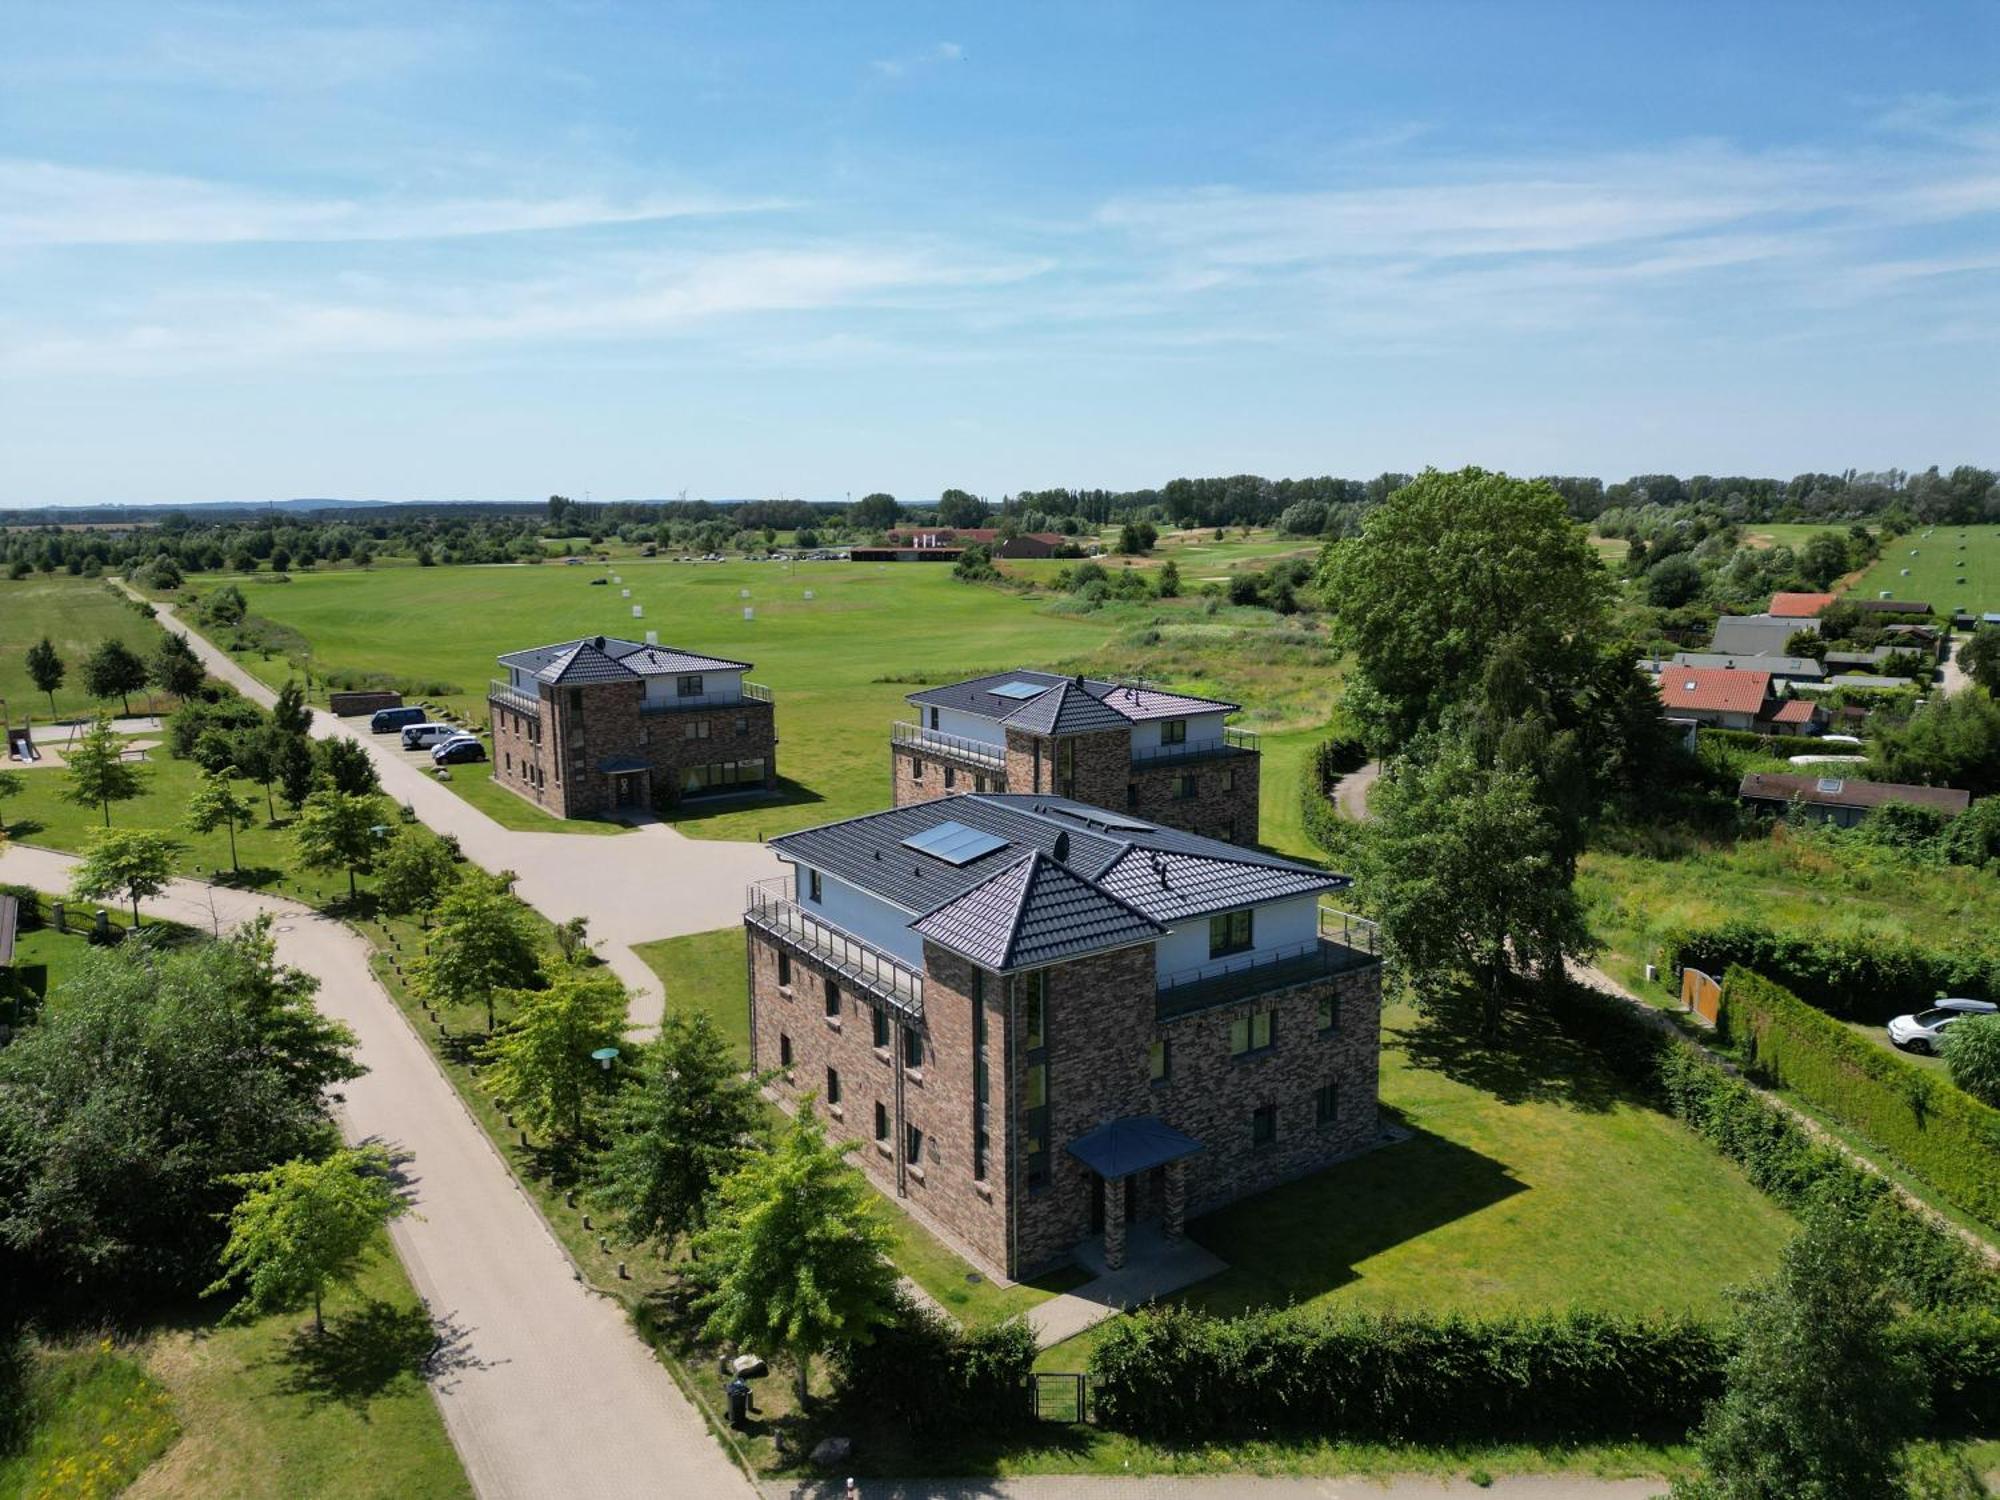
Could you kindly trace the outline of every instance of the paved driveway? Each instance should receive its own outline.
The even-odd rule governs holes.
[[[142,910],[207,930],[228,930],[263,911],[274,914],[279,958],[320,978],[319,1007],[354,1028],[368,1074],[345,1087],[340,1123],[349,1140],[377,1140],[410,1153],[416,1211],[390,1228],[399,1256],[445,1335],[450,1356],[431,1382],[447,1428],[482,1500],[542,1500],[558,1496],[626,1497],[750,1495],[751,1489],[670,1377],[633,1333],[620,1306],[585,1289],[542,1219],[368,967],[368,946],[349,926],[287,901],[182,881]],[[74,856],[11,845],[0,852],[0,879],[57,892],[67,889]]]
[[[342,720],[315,710],[313,734],[354,739],[368,748],[387,794],[412,806],[425,825],[457,837],[465,854],[488,870],[514,870],[520,896],[555,922],[585,916],[601,955],[631,991],[631,1018],[641,1029],[657,1025],[665,1005],[658,978],[630,949],[633,944],[733,925],[740,921],[747,884],[781,874],[785,868],[759,843],[693,840],[667,824],[652,824],[615,836],[508,830],[426,773],[421,757],[404,755],[397,734],[371,735],[364,720]],[[176,617],[170,606],[158,605],[161,620],[183,630],[210,673],[268,708],[276,694]]]

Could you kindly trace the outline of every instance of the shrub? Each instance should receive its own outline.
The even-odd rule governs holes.
[[[1034,1333],[1017,1317],[994,1325],[965,1329],[900,1295],[892,1323],[877,1329],[871,1342],[846,1346],[835,1354],[834,1371],[841,1398],[920,1437],[934,1434],[997,1433],[1027,1426],[1032,1416],[1027,1380],[1037,1355]]]
[[[1963,1090],[1986,1105],[2000,1107],[2000,1017],[1974,1015],[1954,1022],[1942,1031],[1942,1051],[1953,1081]]]
[[[1714,975],[1740,965],[1808,999],[1811,1006],[1844,1019],[1878,1024],[1944,993],[1980,997],[2000,992],[2000,955],[1983,948],[1923,947],[1907,940],[1870,935],[1776,930],[1746,918],[1711,927],[1671,931],[1662,940],[1663,965],[1672,972],[1690,966]]]
[[[2000,1111],[1938,1081],[1904,1059],[1856,1034],[1771,981],[1746,969],[1732,968],[1725,979],[1720,1020],[1724,1031],[1744,1049],[1747,1070],[1754,1076],[1797,1090],[1809,1102],[1879,1143],[1958,1208],[1990,1224],[2000,1224]]]
[[[0,896],[12,895],[18,899],[18,929],[22,931],[37,929],[42,925],[42,919],[39,894],[33,887],[21,884],[0,884]]]

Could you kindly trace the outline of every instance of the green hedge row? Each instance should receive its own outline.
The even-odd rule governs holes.
[[[1117,1322],[1090,1358],[1098,1419],[1104,1424],[1165,1439],[1282,1432],[1431,1442],[1547,1436],[1682,1435],[1698,1418],[1703,1400],[1717,1389],[1727,1351],[1725,1337],[1700,1322],[1609,1318],[1581,1312],[1492,1319],[1266,1311],[1222,1319],[1178,1306],[1163,1306]]]
[[[1733,967],[1749,968],[1785,987],[1810,1006],[1845,1019],[1877,1024],[1924,1006],[1941,993],[1984,999],[2000,993],[2000,954],[1981,948],[1921,946],[1907,940],[1870,935],[1780,931],[1750,919],[1738,919],[1711,927],[1669,930],[1661,942],[1663,967],[1671,974],[1689,966],[1715,976]]]
[[[1821,1110],[1880,1144],[1955,1206],[1989,1224],[2000,1225],[2000,1112],[1852,1031],[1763,976],[1740,967],[1730,969],[1725,977],[1720,1018],[1723,1031],[1742,1048],[1748,1072],[1762,1080],[1791,1088]]]
[[[870,1343],[847,1346],[836,1354],[834,1372],[842,1400],[916,1434],[995,1434],[1021,1427],[1033,1421],[1032,1396],[1026,1385],[1037,1354],[1034,1334],[1022,1319],[1012,1318],[995,1325],[966,1329],[902,1296],[893,1323],[876,1331]]]
[[[1790,1210],[1800,1210],[1811,1200],[1837,1202],[1849,1215],[1871,1219],[1888,1251],[1882,1274],[1892,1279],[1901,1298],[1913,1307],[1934,1309],[2000,1305],[2000,1280],[1960,1237],[1906,1204],[1884,1178],[1859,1166],[1834,1146],[1812,1138],[1796,1119],[1742,1080],[1731,1076],[1686,1040],[1650,1024],[1624,1002],[1573,986],[1559,993],[1555,1015],[1565,1030],[1587,1042],[1614,1070],[1744,1170],[1753,1185]]]
[[[1764,755],[1788,757],[1795,754],[1814,753],[1813,738],[1705,727],[1698,730],[1697,744],[1712,743],[1741,749]],[[1838,750],[1828,748],[1825,753],[1851,752],[1854,747],[1838,747]]]

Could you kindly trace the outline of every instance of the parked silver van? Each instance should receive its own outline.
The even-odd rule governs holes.
[[[454,725],[434,722],[424,722],[403,727],[401,734],[402,745],[405,750],[429,749],[460,731]]]

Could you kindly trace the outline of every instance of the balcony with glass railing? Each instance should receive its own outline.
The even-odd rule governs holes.
[[[518,714],[540,717],[540,700],[534,695],[523,691],[504,681],[489,679],[489,703],[503,706]]]
[[[739,706],[744,703],[770,704],[774,701],[770,687],[757,683],[745,681],[740,684],[740,694],[728,696],[701,694],[642,701],[639,711],[645,715],[669,714],[700,709],[724,709]]]
[[[896,748],[953,760],[978,769],[1004,771],[1006,767],[1005,752],[1002,746],[936,731],[905,721],[897,721],[892,728],[892,742]]]
[[[1163,1021],[1245,1000],[1325,978],[1381,965],[1380,934],[1374,922],[1328,907],[1320,907],[1318,937],[1279,949],[1240,955],[1163,976],[1158,983],[1155,1014]]]
[[[880,999],[914,1023],[922,1021],[924,977],[919,969],[800,906],[793,898],[795,886],[791,877],[777,877],[751,884],[746,894],[745,922],[834,973],[845,984]]]
[[[1225,727],[1221,739],[1207,739],[1133,749],[1132,762],[1136,768],[1198,760],[1260,754],[1259,737],[1255,731]]]

